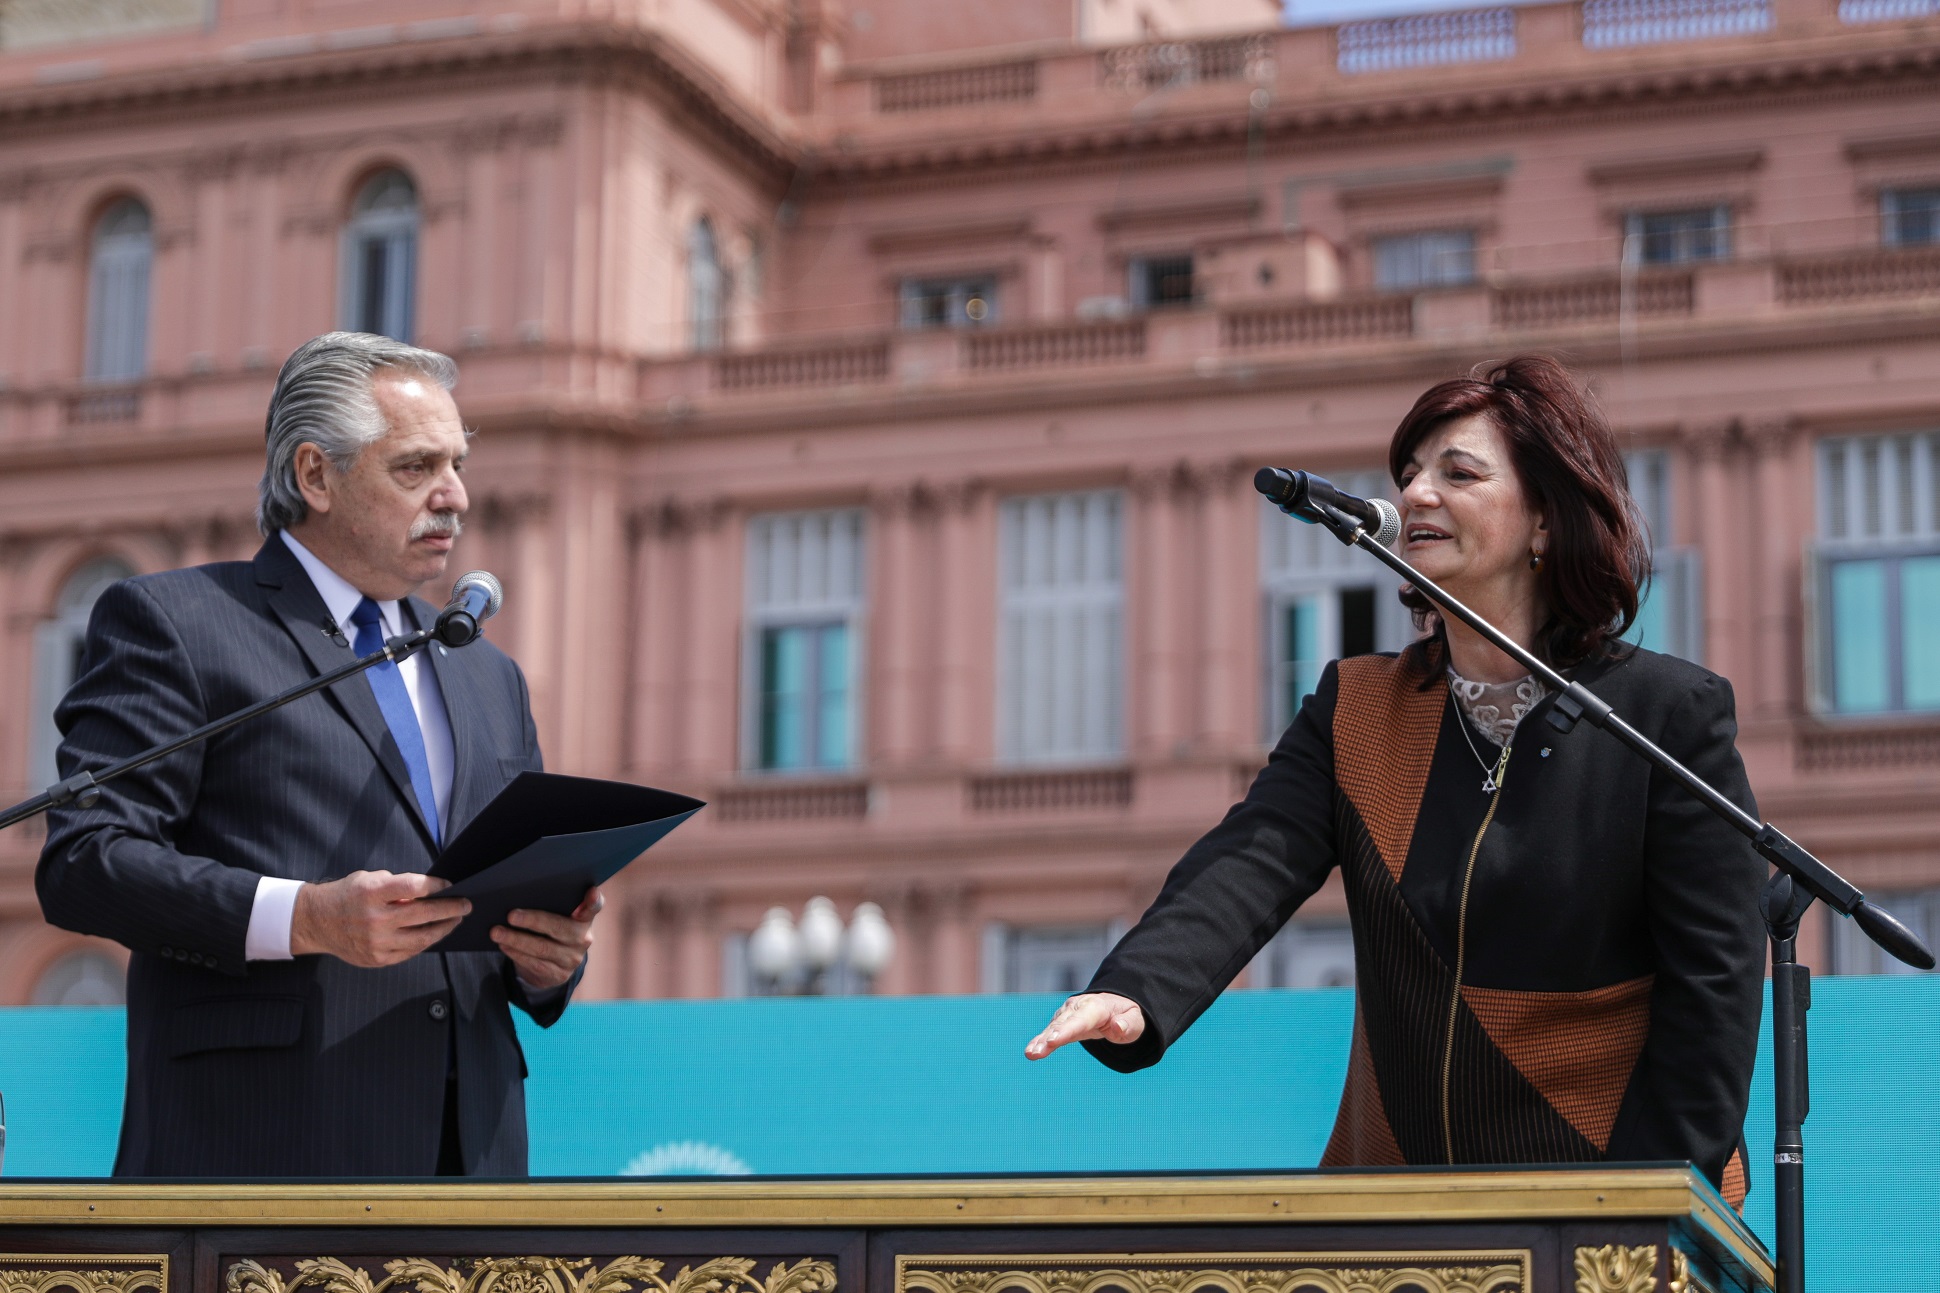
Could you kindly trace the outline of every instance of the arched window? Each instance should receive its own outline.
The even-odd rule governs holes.
[[[724,343],[727,290],[727,277],[721,262],[716,238],[711,222],[703,216],[690,230],[688,245],[690,300],[690,344],[694,350],[717,350]]]
[[[54,709],[79,675],[88,622],[94,603],[107,587],[136,573],[120,560],[105,558],[88,563],[72,575],[57,598],[54,616],[37,627],[35,652],[36,694],[28,789],[38,792],[57,781],[55,754],[61,736],[54,722]]]
[[[95,227],[90,254],[87,341],[84,376],[89,382],[115,383],[139,380],[146,372],[149,308],[149,285],[153,251],[152,221],[146,206],[130,198],[117,203],[105,212]]]
[[[416,243],[420,216],[417,192],[410,178],[400,171],[387,170],[372,177],[359,192],[346,228],[343,252],[343,326],[348,330],[382,335],[409,343],[414,321]]]
[[[120,963],[104,952],[84,950],[63,955],[46,969],[35,984],[31,1004],[42,1006],[112,1006],[126,1004],[125,971]]]

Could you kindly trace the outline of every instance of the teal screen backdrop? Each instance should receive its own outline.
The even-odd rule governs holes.
[[[1157,1068],[1122,1077],[1073,1050],[1030,1065],[1020,1050],[1056,1003],[1049,997],[779,999],[578,1004],[552,1030],[521,1029],[530,1067],[531,1166],[535,1175],[921,1173],[1309,1168],[1323,1151],[1343,1077],[1353,998],[1349,990],[1233,992],[1220,1000]],[[1940,1249],[1940,976],[1817,979],[1811,1021],[1813,1107],[1808,1129],[1809,1274],[1820,1293],[1931,1287]],[[105,1009],[0,1009],[0,1082],[9,1124],[5,1171],[8,1177],[106,1175],[112,1163],[124,1070],[121,1011]],[[1769,1241],[1771,1230],[1769,1053],[1762,1048],[1748,1125],[1755,1183],[1746,1218]]]

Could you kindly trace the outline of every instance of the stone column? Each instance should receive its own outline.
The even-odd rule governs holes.
[[[1257,587],[1257,497],[1246,487],[1244,465],[1235,461],[1205,466],[1195,473],[1203,488],[1202,526],[1204,538],[1200,568],[1184,572],[1184,577],[1198,582],[1204,590],[1200,620],[1200,746],[1213,751],[1227,751],[1247,745],[1258,725],[1250,712],[1258,637],[1254,591]]]
[[[1191,618],[1182,611],[1191,601],[1191,583],[1182,577],[1189,563],[1180,549],[1185,530],[1178,494],[1183,485],[1178,467],[1169,464],[1134,470],[1131,482],[1132,512],[1128,527],[1133,557],[1125,566],[1133,575],[1128,598],[1129,652],[1130,752],[1139,756],[1165,758],[1186,738],[1184,659]]]
[[[932,976],[929,988],[932,993],[958,995],[976,993],[979,984],[978,943],[970,926],[971,891],[967,885],[946,883],[931,889],[931,956]]]
[[[1754,508],[1758,524],[1753,548],[1758,569],[1752,620],[1756,670],[1753,712],[1762,719],[1783,719],[1795,710],[1802,680],[1800,585],[1803,534],[1810,532],[1810,523],[1800,525],[1800,517],[1810,518],[1809,490],[1795,487],[1801,478],[1791,472],[1790,454],[1798,439],[1792,419],[1783,416],[1758,421],[1746,429],[1753,460]]]
[[[1687,439],[1698,511],[1697,530],[1704,563],[1703,616],[1705,666],[1739,683],[1750,676],[1744,636],[1742,593],[1750,578],[1741,568],[1746,565],[1741,538],[1746,532],[1731,494],[1730,462],[1737,440],[1736,423],[1720,423],[1694,428]]]
[[[903,485],[884,490],[872,498],[872,566],[876,578],[870,601],[874,660],[867,673],[874,681],[873,728],[869,743],[877,766],[907,764],[920,753],[918,645],[921,621],[928,610],[925,583],[918,551],[924,497],[918,485]]]
[[[738,515],[725,500],[715,499],[688,509],[687,576],[680,604],[686,619],[680,765],[693,772],[711,776],[725,775],[736,766],[736,694],[738,689],[739,633],[743,581],[736,557]]]
[[[979,480],[956,481],[941,492],[938,516],[941,601],[937,609],[940,643],[936,672],[938,752],[944,761],[959,766],[988,755],[990,744],[990,680],[996,646],[995,611],[996,597],[992,494]]]

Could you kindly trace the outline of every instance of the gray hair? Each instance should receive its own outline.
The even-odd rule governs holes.
[[[266,536],[305,520],[309,509],[296,481],[295,458],[300,444],[315,443],[340,472],[349,470],[364,448],[382,438],[389,429],[373,395],[373,379],[383,369],[397,369],[421,374],[449,391],[457,383],[457,365],[449,356],[376,335],[341,331],[321,335],[300,346],[283,365],[271,398],[266,421],[266,468],[259,487],[258,528]]]

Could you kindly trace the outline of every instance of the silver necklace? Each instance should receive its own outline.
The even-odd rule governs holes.
[[[1508,760],[1511,742],[1504,741],[1498,760],[1493,766],[1481,756],[1469,730],[1469,722],[1456,700],[1452,686],[1449,690],[1450,701],[1459,726],[1472,753],[1486,775],[1481,788],[1483,794],[1494,794],[1499,787],[1501,775]]]

